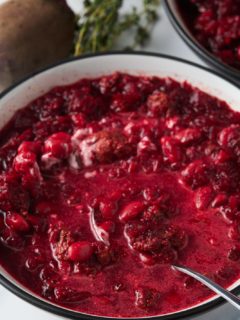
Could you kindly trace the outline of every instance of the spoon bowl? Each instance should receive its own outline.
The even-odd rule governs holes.
[[[226,300],[236,308],[240,311],[240,299],[235,295],[229,291],[225,289],[207,277],[187,267],[186,267],[179,265],[175,265],[172,267],[176,270],[186,274],[192,277],[200,282],[206,286],[224,299]]]

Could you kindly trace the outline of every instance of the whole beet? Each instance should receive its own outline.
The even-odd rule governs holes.
[[[73,43],[75,20],[74,14],[63,0],[10,0],[0,5],[0,91],[31,73],[58,61],[68,56],[71,50]]]

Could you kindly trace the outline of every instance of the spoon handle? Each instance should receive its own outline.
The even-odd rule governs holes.
[[[191,269],[190,268],[179,265],[174,265],[173,268],[190,276],[191,276],[205,285],[223,298],[239,310],[240,310],[240,299],[236,296],[216,283],[208,278]]]

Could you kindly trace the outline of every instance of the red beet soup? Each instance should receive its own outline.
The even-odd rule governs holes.
[[[226,103],[201,91],[187,83],[179,83],[174,80],[116,73],[95,79],[83,79],[72,85],[55,88],[17,112],[1,132],[0,153],[0,264],[17,280],[36,294],[56,304],[78,311],[102,316],[131,317],[158,315],[190,307],[211,297],[211,292],[191,278],[173,270],[170,264],[178,263],[188,266],[206,275],[226,288],[240,277],[240,113],[231,110]]]
[[[239,70],[240,72],[240,0],[178,0],[178,5],[187,24],[192,33],[201,44],[223,62]]]

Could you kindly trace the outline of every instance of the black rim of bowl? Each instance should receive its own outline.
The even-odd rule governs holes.
[[[177,1],[175,0],[164,0],[164,6],[168,16],[173,26],[177,32],[188,46],[199,56],[206,62],[210,65],[211,65],[218,70],[231,79],[240,80],[240,71],[237,70],[230,66],[229,66],[220,60],[198,43],[198,41],[193,39],[185,30],[184,28],[169,4],[170,1]]]
[[[129,318],[113,317],[92,315],[79,312],[75,312],[60,306],[48,302],[40,297],[38,299],[36,296],[32,295],[9,280],[0,273],[0,284],[11,292],[25,301],[39,308],[54,314],[71,319],[101,320],[107,319],[112,320],[120,319],[129,320],[137,319],[138,320],[144,320],[148,319],[155,320],[162,320],[179,319],[193,315],[195,316],[207,311],[225,302],[226,301],[219,297],[211,301],[188,310],[179,311],[174,314],[154,316],[149,317]],[[81,60],[85,59],[94,58],[101,56],[124,55],[137,55],[149,57],[155,57],[180,62],[204,70],[217,76],[223,79],[239,89],[240,89],[240,85],[231,80],[217,72],[192,62],[179,58],[158,53],[137,51],[131,52],[114,51],[105,53],[89,54],[64,60],[50,66],[32,74],[26,77],[9,88],[0,94],[0,101],[6,95],[16,88],[19,85],[41,73],[64,64],[67,64],[77,60]],[[240,285],[231,291],[233,294],[240,294]]]

